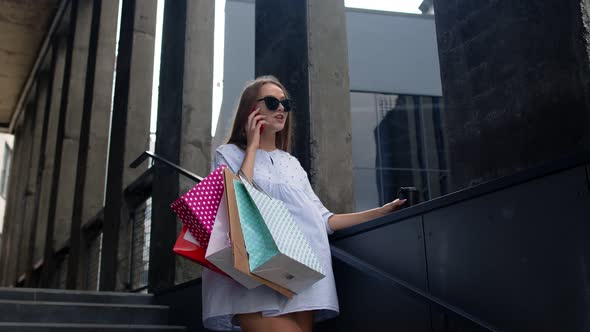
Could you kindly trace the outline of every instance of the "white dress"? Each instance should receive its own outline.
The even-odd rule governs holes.
[[[273,316],[300,311],[315,310],[315,322],[338,316],[339,308],[331,261],[331,254],[327,235],[333,232],[328,225],[328,218],[333,214],[326,209],[311,188],[307,175],[297,159],[286,152],[278,149],[270,152],[258,149],[256,155],[254,170],[254,179],[261,188],[271,196],[284,202],[302,231],[308,240],[324,269],[326,276],[309,288],[289,299],[263,285],[251,290],[247,289],[229,278],[220,275],[207,269],[203,269],[202,278],[202,293],[203,323],[206,328],[214,330],[241,330],[234,319],[234,314],[243,313],[262,312],[264,316]],[[235,145],[227,144],[219,147],[216,152],[212,169],[224,163],[235,173],[240,169],[245,153]]]

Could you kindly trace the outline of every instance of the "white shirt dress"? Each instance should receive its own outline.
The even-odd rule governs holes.
[[[206,328],[213,330],[241,330],[233,316],[240,313],[262,312],[267,318],[293,312],[314,310],[316,322],[337,316],[339,312],[338,302],[331,261],[331,254],[327,235],[333,233],[328,224],[328,218],[333,214],[326,209],[313,191],[306,173],[297,159],[286,152],[279,149],[269,152],[258,149],[256,155],[254,170],[254,180],[269,195],[284,202],[323,266],[326,276],[312,286],[289,299],[263,285],[251,290],[245,288],[231,279],[204,268],[202,275],[202,295],[203,323]],[[233,144],[227,144],[219,147],[216,152],[212,169],[224,163],[235,173],[240,169],[245,152]]]

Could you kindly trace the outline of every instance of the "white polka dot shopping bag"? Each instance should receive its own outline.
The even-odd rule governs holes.
[[[209,243],[205,255],[206,260],[212,263],[219,269],[224,272],[237,282],[247,288],[252,289],[262,285],[262,284],[240,271],[234,267],[234,260],[232,252],[232,246],[230,234],[230,224],[227,197],[226,192],[224,192],[213,227]]]
[[[281,200],[272,197],[258,189],[242,176],[241,182],[234,180],[234,184],[236,199],[242,231],[249,257],[250,270],[256,275],[283,287],[295,293],[299,293],[326,276],[324,271],[315,253],[285,205]]]
[[[187,228],[190,233],[203,249],[207,248],[219,206],[223,196],[224,190],[223,169],[227,167],[226,165],[221,165],[206,177],[199,183],[171,204],[172,209]]]
[[[235,186],[241,184],[240,180],[228,167],[223,170],[225,181],[225,191],[228,214],[229,228],[231,247],[231,254],[233,262],[233,266],[235,270],[240,272],[242,275],[251,279],[257,283],[262,284],[291,299],[294,294],[287,289],[270,281],[251,273],[249,261],[249,256],[246,248],[244,236],[240,219],[240,214],[238,210],[238,205],[236,199],[236,191]],[[214,228],[211,241],[215,241],[215,233],[218,229]]]

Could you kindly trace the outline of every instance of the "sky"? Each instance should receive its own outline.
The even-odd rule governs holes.
[[[225,21],[224,16],[225,0],[215,0],[215,17],[214,48],[214,68],[213,87],[212,106],[213,110],[212,119],[212,130],[211,135],[214,137],[223,96],[223,53],[224,29]],[[421,12],[418,8],[423,0],[344,0],[345,6],[349,7],[378,10],[420,14]],[[158,14],[156,32],[156,37],[155,64],[154,73],[159,73],[159,65],[160,53],[162,16],[164,0],[158,0]],[[157,109],[157,85],[159,80],[159,76],[155,76],[152,98],[152,119],[150,129],[152,133],[156,131],[156,115],[155,109]]]
[[[422,2],[422,0],[345,0],[345,6],[350,7],[370,9],[387,11],[391,11],[420,14],[421,12],[418,8]]]

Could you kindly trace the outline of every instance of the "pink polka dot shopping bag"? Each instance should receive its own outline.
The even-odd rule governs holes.
[[[209,262],[205,258],[205,254],[210,238],[213,227],[224,192],[224,186],[223,169],[228,166],[222,164],[199,183],[171,204],[171,207],[188,231],[187,234],[185,232],[177,239],[178,249],[175,244],[175,253],[183,247],[182,252],[186,253],[186,246],[190,247],[192,242],[194,255],[189,258],[218,272],[222,272]]]

